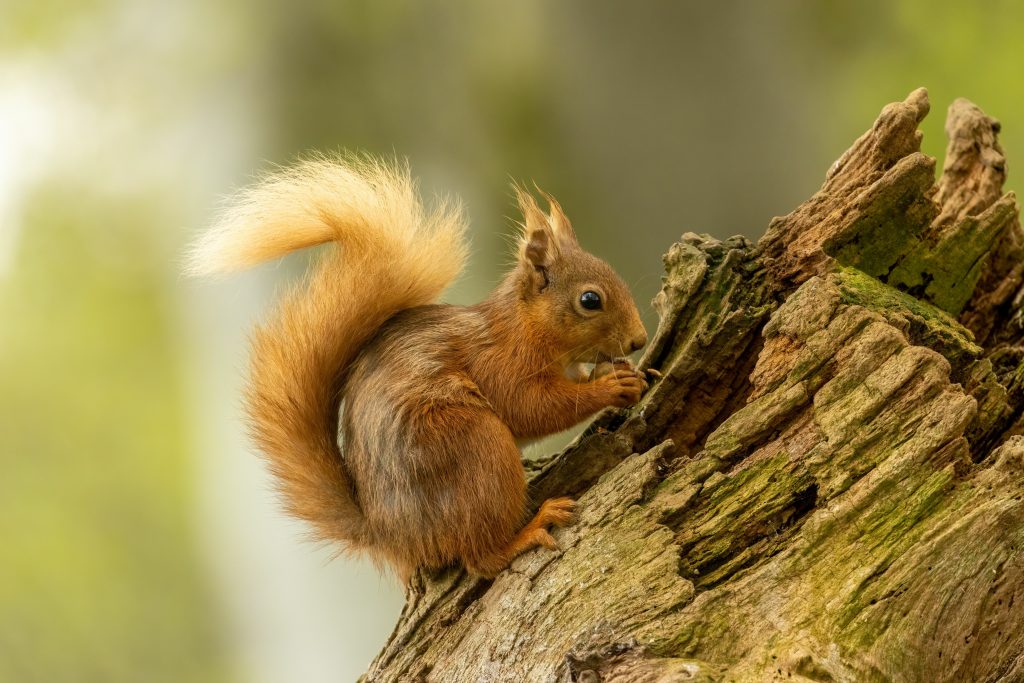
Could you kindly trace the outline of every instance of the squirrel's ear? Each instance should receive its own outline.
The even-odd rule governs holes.
[[[555,241],[556,237],[548,218],[537,204],[533,196],[517,185],[513,185],[524,220],[522,225],[521,250],[521,258],[535,268],[545,268],[553,262],[557,249]]]
[[[535,185],[536,188],[547,201],[549,205],[549,222],[558,241],[563,244],[569,243],[578,244],[574,230],[569,220],[558,201],[554,197]]]
[[[552,246],[547,232],[543,231],[534,231],[528,235],[524,243],[523,254],[524,258],[535,268],[547,267],[551,264],[552,258]]]

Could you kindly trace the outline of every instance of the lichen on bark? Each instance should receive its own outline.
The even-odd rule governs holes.
[[[1001,192],[1007,166],[998,142],[999,124],[964,99],[952,103],[946,123],[950,142],[941,178],[934,180],[935,161],[920,152],[919,123],[930,109],[926,92],[920,90],[884,109],[876,122],[830,169],[821,190],[789,215],[774,219],[759,243],[686,234],[666,254],[664,286],[655,303],[662,320],[642,363],[663,373],[635,409],[604,413],[566,451],[530,466],[532,496],[577,495],[581,512],[578,525],[556,532],[562,551],[532,550],[490,582],[456,569],[414,577],[400,624],[364,678],[368,681],[909,681],[1024,680],[1024,329],[1021,317],[1024,241],[1014,196]]]

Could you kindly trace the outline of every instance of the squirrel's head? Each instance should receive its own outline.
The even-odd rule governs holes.
[[[515,191],[523,216],[517,271],[520,283],[519,292],[529,320],[559,347],[556,352],[565,356],[566,362],[598,362],[628,355],[646,345],[647,336],[629,288],[607,263],[584,250],[579,244],[571,224],[557,201],[542,191],[549,204],[549,212],[545,214],[531,194],[516,186]]]

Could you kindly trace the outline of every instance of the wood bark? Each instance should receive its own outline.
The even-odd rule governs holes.
[[[533,499],[572,494],[580,500],[580,522],[555,534],[562,549],[529,551],[493,580],[473,578],[460,569],[414,577],[399,625],[362,680],[369,681],[945,681],[1024,681],[1024,237],[1014,196],[1002,192],[1007,166],[997,139],[999,124],[965,99],[949,106],[947,159],[936,183],[934,160],[921,152],[918,125],[930,108],[924,89],[884,108],[875,123],[829,170],[821,190],[787,216],[773,219],[760,242],[685,234],[664,256],[666,275],[655,304],[662,321],[641,363],[663,373],[635,409],[603,413],[565,452],[529,465]]]

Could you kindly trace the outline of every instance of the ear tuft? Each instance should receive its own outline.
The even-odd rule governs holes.
[[[535,189],[545,198],[549,205],[549,222],[557,239],[563,244],[569,243],[578,244],[574,230],[567,216],[558,201],[551,195],[535,184]]]
[[[521,257],[535,268],[547,267],[552,263],[557,253],[557,237],[553,230],[548,216],[541,210],[532,194],[523,189],[519,184],[513,184],[513,188],[524,219],[522,226],[521,247]]]

